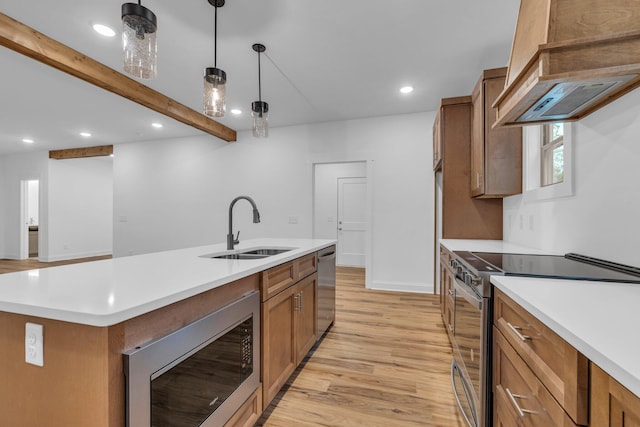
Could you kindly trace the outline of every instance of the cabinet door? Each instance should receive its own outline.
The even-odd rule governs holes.
[[[485,146],[484,111],[485,107],[484,102],[484,81],[480,80],[476,86],[472,95],[472,108],[471,141],[471,165],[470,176],[471,194],[473,197],[481,195],[485,193],[484,164],[485,166]]]
[[[312,274],[314,275],[309,276],[296,285],[294,298],[296,303],[295,330],[296,364],[300,363],[317,340],[317,317],[316,312],[317,308],[316,304],[317,294],[317,273]]]
[[[262,340],[263,362],[262,366],[263,392],[263,405],[265,409],[296,368],[296,350],[294,346],[295,336],[295,318],[297,313],[295,312],[296,302],[294,290],[294,286],[274,296],[262,304]]]
[[[640,426],[640,399],[612,378],[595,364],[591,362],[591,403],[590,407],[591,415],[591,427],[636,427]]]
[[[442,156],[443,146],[440,129],[441,124],[439,112],[436,116],[433,128],[433,170],[436,171],[440,170],[442,165]]]

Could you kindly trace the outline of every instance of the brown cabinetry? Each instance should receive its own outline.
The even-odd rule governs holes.
[[[314,344],[316,340],[317,322],[316,312],[317,291],[316,254],[314,253],[263,272],[261,285],[263,298],[262,309],[262,357],[263,407],[266,408]]]
[[[590,422],[590,427],[636,427],[640,426],[640,398],[624,387],[592,362],[591,367],[591,408],[590,413],[591,417]]]
[[[470,183],[470,156],[472,104],[470,96],[461,97],[442,99],[434,124],[434,144],[441,147],[442,199],[442,206],[436,206],[441,210],[435,216],[441,218],[442,234],[443,239],[502,239],[502,199],[474,199],[471,194]]]
[[[473,197],[502,197],[522,193],[522,129],[518,127],[493,129],[492,125],[495,121],[496,112],[492,105],[504,87],[507,67],[484,71],[473,91],[472,96],[473,111],[472,116],[471,147],[471,168],[470,177],[471,193]]]
[[[259,418],[262,412],[262,388],[260,386],[236,412],[225,425],[225,427],[253,427]]]
[[[588,359],[520,306],[496,288],[494,303],[494,418],[495,425],[514,425],[566,426],[587,425],[588,419]],[[500,419],[501,414],[510,414],[520,421],[515,424]]]

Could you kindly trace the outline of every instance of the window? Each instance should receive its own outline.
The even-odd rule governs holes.
[[[564,178],[564,123],[551,123],[542,126],[541,139],[541,186],[546,186],[563,182]]]
[[[573,123],[566,123],[555,123],[548,125],[529,125],[523,127],[523,195],[525,202],[573,196],[572,168]]]

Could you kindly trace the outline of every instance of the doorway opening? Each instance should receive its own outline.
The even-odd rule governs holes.
[[[40,198],[39,180],[23,180],[21,183],[21,204],[20,227],[20,259],[35,258],[39,257],[39,248]]]
[[[314,164],[314,194],[313,237],[321,239],[334,239],[338,241],[336,264],[339,266],[365,268],[367,263],[369,223],[370,213],[367,180],[367,164],[364,160],[355,162],[323,163]]]

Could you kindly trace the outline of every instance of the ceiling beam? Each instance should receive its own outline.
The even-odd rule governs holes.
[[[142,84],[107,66],[23,24],[4,14],[0,13],[0,44],[10,49],[118,95],[193,127],[229,142],[236,141],[236,131],[223,125],[163,94]]]
[[[91,157],[108,156],[113,154],[113,145],[104,145],[102,146],[86,147],[70,149],[54,150],[49,151],[49,159],[65,159],[80,158]]]

